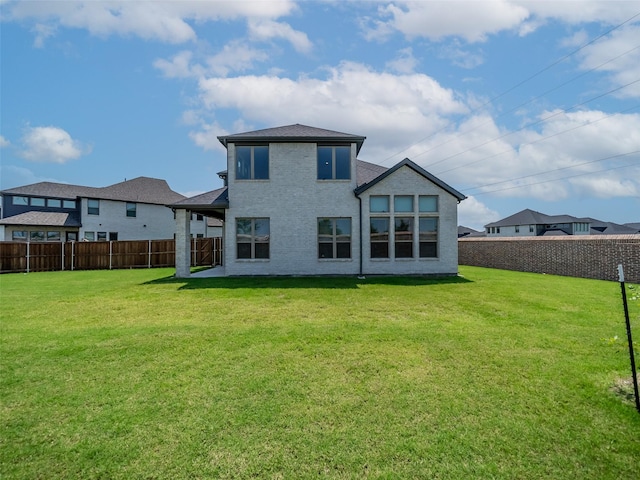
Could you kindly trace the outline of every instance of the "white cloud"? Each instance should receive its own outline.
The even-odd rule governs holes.
[[[621,0],[586,0],[578,2],[567,0],[548,1],[532,0],[495,0],[405,1],[388,2],[378,9],[378,18],[366,18],[359,22],[367,40],[385,40],[396,30],[409,38],[423,37],[433,40],[455,37],[463,39],[469,43],[485,41],[489,35],[496,34],[502,31],[517,31],[521,36],[528,35],[550,20],[554,20],[573,25],[595,22],[613,25],[623,22],[637,13],[637,6],[634,2]]]
[[[589,70],[596,68],[601,72],[608,72],[610,80],[614,87],[623,86],[640,79],[640,47],[637,42],[640,37],[640,25],[632,25],[615,31],[606,38],[587,47],[580,52],[582,69]],[[640,81],[615,93],[621,97],[640,97]]]
[[[477,42],[486,40],[487,35],[504,30],[511,30],[516,28],[530,15],[527,9],[515,3],[504,0],[465,1],[456,5],[456,2],[431,2],[399,1],[392,3],[380,9],[381,21],[376,24],[372,30],[386,32],[391,28],[400,32],[409,38],[421,37],[437,40],[452,36],[461,37],[470,42]]]
[[[62,164],[74,159],[78,158],[84,154],[89,153],[91,149],[85,146],[80,142],[71,138],[71,136],[64,130],[60,128],[51,126],[45,127],[29,127],[22,139],[23,148],[19,155],[27,160],[38,162],[49,162]]]
[[[185,0],[160,2],[156,1],[143,1],[107,0],[80,1],[68,0],[63,2],[55,1],[34,1],[6,2],[5,9],[6,13],[5,18],[9,20],[33,20],[37,22],[36,35],[36,45],[41,45],[47,37],[51,36],[57,26],[85,29],[93,35],[104,37],[112,35],[133,35],[146,39],[151,39],[169,43],[180,43],[196,40],[196,34],[190,23],[203,23],[211,21],[241,18],[277,18],[291,13],[297,7],[293,0],[212,1]]]
[[[473,228],[481,231],[485,225],[501,218],[499,213],[489,208],[473,196],[469,196],[464,201],[459,204],[458,209],[458,224]]]
[[[418,62],[414,55],[411,47],[410,47],[399,50],[397,57],[393,60],[387,62],[386,66],[390,69],[403,74],[409,74],[414,72]]]
[[[9,146],[10,144],[9,140],[7,140],[4,136],[0,135],[0,148],[3,148]]]
[[[242,117],[249,121],[273,125],[292,123],[302,123],[355,133],[367,132],[371,139],[367,144],[371,148],[387,148],[389,152],[407,144],[409,140],[441,127],[443,123],[442,115],[465,112],[465,106],[457,99],[452,91],[444,88],[425,74],[396,75],[375,72],[363,65],[345,62],[337,67],[327,69],[328,77],[321,79],[302,77],[295,80],[273,76],[242,76],[230,78],[214,77],[200,80],[201,100],[204,108],[212,110],[225,109],[237,109]]]
[[[433,172],[449,183],[468,185],[467,191],[475,194],[488,193],[503,197],[530,197],[549,201],[591,195],[607,198],[637,195],[640,190],[640,175],[634,173],[639,170],[625,167],[632,164],[640,165],[640,149],[640,114],[620,114],[611,116],[599,111],[581,111],[550,116],[550,112],[543,112],[539,118],[550,118],[540,126],[538,131],[529,129],[506,136],[495,127],[491,121],[476,119],[476,125],[483,125],[467,135],[445,134],[422,147],[427,149],[434,144],[444,146],[429,153],[433,159],[438,152],[445,162],[434,164]],[[474,128],[472,120],[459,129],[464,132]],[[423,161],[428,167],[429,159]]]
[[[250,19],[248,24],[250,36],[255,39],[262,40],[269,40],[275,38],[281,38],[289,41],[296,51],[303,53],[309,53],[313,46],[305,33],[293,29],[289,24],[266,19]]]

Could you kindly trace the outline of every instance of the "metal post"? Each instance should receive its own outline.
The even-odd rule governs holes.
[[[26,259],[26,272],[29,273],[30,271],[30,242],[27,242]]]
[[[633,388],[634,386],[635,403],[637,411],[640,412],[640,397],[638,388],[638,384],[633,344],[631,328],[628,309],[625,284],[624,279],[623,265],[618,265],[619,280],[621,288],[623,303],[626,324],[626,328],[628,341],[632,374]]]

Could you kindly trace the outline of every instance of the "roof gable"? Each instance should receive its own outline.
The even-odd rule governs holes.
[[[359,195],[369,188],[383,180],[394,173],[398,170],[404,167],[408,167],[429,181],[430,181],[450,194],[455,197],[460,201],[464,200],[466,196],[436,177],[406,157],[405,159],[380,174],[372,180],[357,187],[355,190],[356,195]]]
[[[229,143],[244,142],[263,142],[267,141],[274,142],[348,142],[357,144],[357,151],[359,152],[366,137],[314,127],[298,124],[284,126],[271,128],[223,136],[219,136],[218,139],[226,149]]]

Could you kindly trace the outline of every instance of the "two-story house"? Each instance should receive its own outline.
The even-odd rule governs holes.
[[[0,222],[0,240],[33,242],[42,241],[95,241],[171,239],[175,232],[175,222],[173,212],[165,206],[187,198],[172,190],[165,180],[145,177],[140,177],[105,187],[90,187],[48,182],[44,182],[8,189],[2,191],[2,218]],[[195,214],[190,226],[193,236],[205,236],[207,231],[207,219]]]
[[[485,232],[488,237],[554,236],[577,235],[626,234],[634,234],[638,232],[631,227],[586,217],[580,218],[569,215],[549,215],[528,209],[525,209],[501,220],[485,225]]]
[[[227,170],[220,175],[225,181],[225,187],[173,204],[177,221],[176,276],[189,277],[189,217],[194,212],[223,219],[225,275],[286,275],[457,274],[457,205],[465,196],[406,158],[390,169],[356,159],[366,137],[296,124],[292,125],[218,137],[227,152]]]

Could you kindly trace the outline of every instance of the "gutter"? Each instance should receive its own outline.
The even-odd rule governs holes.
[[[358,278],[364,278],[363,269],[363,231],[362,208],[362,200],[360,196],[354,192],[359,201],[359,274]]]

